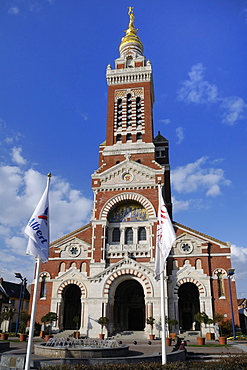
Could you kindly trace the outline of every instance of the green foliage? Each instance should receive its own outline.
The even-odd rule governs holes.
[[[110,320],[106,317],[100,317],[98,320],[98,322],[101,326],[101,332],[103,332],[103,328],[109,321]]]
[[[57,319],[57,313],[53,312],[50,312],[48,313],[44,316],[41,318],[41,320],[44,324],[49,323],[50,323],[49,330],[49,335],[51,332],[51,327],[52,323],[56,321]]]

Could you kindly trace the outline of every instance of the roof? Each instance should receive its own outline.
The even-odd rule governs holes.
[[[181,224],[173,221],[173,225],[178,227],[179,228],[180,228],[201,236],[202,237],[210,240],[214,242],[218,243],[227,247],[230,247],[229,243],[225,242],[222,241],[207,235],[198,231]]]
[[[51,243],[50,242],[50,247],[51,247],[58,243],[59,242],[60,242],[67,239],[68,238],[75,235],[76,234],[82,231],[91,226],[91,223],[89,223],[80,228],[68,234],[67,234],[60,238],[56,240]]]
[[[12,298],[19,299],[20,297],[20,292],[21,284],[14,283],[12,282],[11,282],[4,281],[0,282],[0,291],[6,296],[11,299]],[[25,290],[24,299],[27,300],[31,299],[30,298],[30,294],[26,288]]]

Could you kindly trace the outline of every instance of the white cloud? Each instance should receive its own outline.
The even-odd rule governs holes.
[[[244,118],[243,114],[247,107],[247,106],[242,98],[238,97],[228,97],[230,98],[225,98],[220,106],[220,108],[224,110],[222,122],[230,125],[234,125],[237,121]]]
[[[184,166],[179,167],[171,172],[171,179],[174,190],[180,193],[190,193],[200,191],[206,191],[206,196],[218,196],[221,192],[221,186],[230,185],[231,182],[225,178],[224,174],[224,170],[219,168],[205,167],[207,164],[207,157],[203,157],[192,163],[190,163]]]
[[[12,149],[12,161],[17,164],[19,165],[23,165],[26,164],[26,160],[21,156],[22,148],[20,147],[15,147],[13,148]]]
[[[229,125],[233,125],[239,120],[244,118],[244,112],[247,107],[247,105],[241,97],[223,97],[218,95],[218,90],[216,84],[210,84],[208,81],[204,80],[204,73],[205,69],[201,63],[192,66],[190,73],[188,73],[189,79],[181,82],[181,88],[177,92],[177,96],[178,100],[188,104],[192,103],[197,104],[202,104],[215,103],[219,104],[219,108],[223,111],[222,116],[222,122]]]
[[[169,119],[160,119],[162,120],[157,120],[160,122],[166,125],[171,123],[171,120]]]
[[[179,212],[188,210],[190,206],[190,201],[188,200],[185,201],[176,199],[176,197],[172,197],[173,211],[173,213],[177,213]]]
[[[17,15],[19,12],[19,8],[15,6],[16,7],[11,7],[8,11],[9,14],[13,15]]]
[[[80,113],[80,114],[84,121],[87,121],[88,119],[88,114],[86,113]]]
[[[19,162],[19,166],[0,165],[0,241],[1,245],[0,260],[0,271],[4,271],[3,277],[13,282],[14,272],[19,271],[32,281],[34,261],[33,258],[25,255],[27,243],[27,238],[24,234],[24,229],[28,220],[35,208],[45,188],[47,176],[31,168],[26,170],[22,170]],[[75,230],[89,222],[92,208],[92,200],[85,197],[79,190],[73,189],[67,181],[55,176],[51,177],[50,196],[50,219],[51,241],[61,237],[66,234]],[[10,268],[6,269],[7,264]]]
[[[207,81],[204,80],[204,71],[205,69],[201,63],[195,64],[197,65],[192,66],[191,70],[188,74],[189,76],[189,80],[186,80],[181,83],[182,87],[177,92],[178,96],[178,100],[187,103],[203,104],[208,103],[215,103],[218,98],[218,91],[216,85],[211,84]]]
[[[179,126],[181,127],[177,127],[176,130],[176,134],[178,138],[177,144],[181,144],[181,143],[184,139],[184,132],[183,127]]]

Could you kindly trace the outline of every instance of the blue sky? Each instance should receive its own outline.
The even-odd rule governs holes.
[[[247,279],[246,211],[247,205],[246,139],[247,133],[247,52],[247,0],[156,0],[152,2],[137,0],[128,1],[120,0],[1,0],[0,9],[0,243],[0,271],[5,280],[16,281],[13,274],[18,271],[32,282],[34,261],[32,257],[25,256],[26,240],[23,230],[45,187],[47,173],[52,172],[50,199],[52,241],[74,230],[89,221],[92,202],[91,175],[98,165],[98,145],[105,140],[105,131],[107,99],[107,87],[105,77],[106,66],[119,56],[118,48],[128,23],[127,6],[134,6],[136,27],[145,49],[144,54],[152,62],[154,74],[155,102],[154,109],[154,134],[160,131],[169,140],[174,210],[174,220],[218,239],[232,243],[232,259],[236,272],[238,297],[247,297],[246,283]]]

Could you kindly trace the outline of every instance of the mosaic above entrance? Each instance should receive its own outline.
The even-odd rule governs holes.
[[[114,207],[114,209],[109,213],[108,218],[108,222],[112,223],[136,221],[147,221],[148,219],[148,213],[146,209],[138,203],[132,203],[126,204],[127,203]]]

